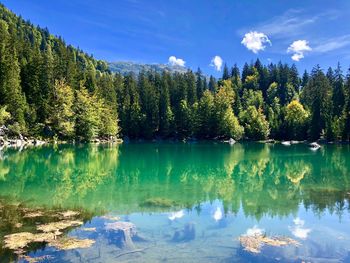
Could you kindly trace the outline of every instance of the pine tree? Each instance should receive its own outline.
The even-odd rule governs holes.
[[[217,88],[217,84],[214,77],[212,76],[210,76],[209,82],[208,86],[210,91],[213,92],[215,92]]]
[[[350,68],[346,77],[345,88],[345,94],[346,96],[345,103],[342,115],[342,119],[344,124],[343,126],[342,135],[342,139],[349,142],[350,140]]]
[[[327,71],[326,76],[328,78],[330,85],[333,85],[333,83],[335,79],[334,72],[332,68],[333,67],[329,67]]]
[[[48,117],[49,107],[50,109],[49,100],[50,96],[52,96],[53,90],[54,81],[53,76],[53,66],[54,60],[51,47],[49,44],[45,45],[45,49],[40,67],[40,75],[39,79],[40,93],[41,94],[37,112],[38,112],[37,121],[43,123]]]
[[[309,132],[310,139],[315,140],[319,139],[324,133],[328,138],[332,138],[331,119],[332,110],[332,106],[331,95],[332,97],[331,88],[328,78],[324,74],[318,65],[313,68],[309,81],[306,87],[303,89],[302,100],[305,104],[310,109],[311,117]]]
[[[222,80],[226,80],[230,78],[230,76],[227,64],[226,63],[224,64],[223,73]]]
[[[11,115],[12,127],[16,133],[22,132],[26,130],[25,115],[26,110],[27,106],[25,97],[22,91],[20,84],[20,69],[16,50],[8,30],[8,24],[4,21],[0,20],[0,104],[6,105],[6,109]]]
[[[196,85],[195,76],[192,71],[187,71],[189,72],[185,73],[185,80],[188,93],[187,94],[187,98],[189,105],[193,105],[196,101],[197,103],[197,90]]]
[[[163,72],[162,76],[162,80],[160,89],[159,104],[159,127],[160,133],[163,137],[167,137],[171,135],[174,128],[173,125],[174,119],[174,115],[171,108],[170,101],[169,84],[171,76],[166,72]]]
[[[302,88],[306,87],[307,84],[309,80],[309,75],[307,71],[305,70],[303,74],[301,82],[301,86]]]
[[[204,84],[205,78],[203,78],[201,69],[199,67],[196,73],[196,88],[197,92],[196,94],[197,98],[201,98],[202,95],[205,89]]]
[[[293,64],[290,68],[288,78],[288,82],[292,85],[293,89],[293,93],[295,94],[299,93],[300,86],[301,82],[299,76],[299,74],[297,68],[295,64]]]
[[[138,86],[139,94],[140,94],[141,110],[142,114],[144,117],[142,125],[141,123],[143,136],[147,138],[152,138],[154,134],[158,131],[159,127],[159,96],[158,92],[153,84],[149,79],[150,76],[147,77],[144,72],[141,72],[139,76]]]
[[[333,89],[332,97],[333,105],[333,116],[338,117],[342,114],[342,111],[345,103],[344,96],[345,98],[344,91],[344,83],[342,71],[339,62],[334,73],[334,79],[332,83]]]
[[[236,63],[233,68],[231,70],[231,77],[233,84],[237,86],[241,86],[240,70],[239,69]]]
[[[211,138],[215,135],[213,130],[215,126],[214,123],[215,120],[214,115],[214,98],[213,93],[207,90],[205,91],[204,91],[203,95],[199,102],[197,111],[197,115],[196,120],[197,120],[196,127],[196,135],[200,138]]]
[[[20,70],[18,62],[16,50],[12,47],[13,48],[9,48],[9,52],[5,56],[5,60],[3,65],[6,69],[5,79],[4,83],[5,99],[5,104],[6,104],[14,122],[15,122],[16,132],[25,132],[26,130],[25,113],[27,108],[26,99],[21,89],[20,82]]]

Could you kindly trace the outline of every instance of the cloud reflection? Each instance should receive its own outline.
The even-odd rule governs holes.
[[[213,218],[216,220],[214,221],[218,221],[222,219],[223,215],[221,208],[217,207],[217,208],[213,216]]]
[[[311,231],[311,229],[305,228],[304,227],[305,221],[300,219],[298,216],[297,218],[293,220],[294,224],[295,225],[291,227],[291,226],[288,227],[289,229],[295,237],[302,239],[306,239]]]
[[[170,219],[168,220],[174,221],[175,219],[179,219],[183,217],[184,216],[184,212],[183,210],[179,210],[181,211],[174,212],[170,214],[168,218]]]
[[[245,235],[249,236],[262,235],[264,234],[265,230],[260,228],[256,225],[254,225],[253,228],[248,228]]]

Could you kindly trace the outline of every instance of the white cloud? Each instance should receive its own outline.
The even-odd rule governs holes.
[[[253,28],[257,31],[263,32],[271,37],[272,35],[276,39],[290,39],[302,35],[311,28],[316,25],[321,21],[327,21],[336,19],[339,15],[340,12],[336,10],[328,10],[325,12],[312,16],[308,15],[304,10],[290,9],[284,13],[280,15],[271,18],[261,23]],[[247,31],[247,28],[242,28],[238,30],[238,34],[242,34]]]
[[[346,47],[350,45],[350,34],[346,34],[348,35],[345,35],[338,37],[331,38],[323,41],[318,41],[318,45],[315,46],[314,51],[317,52],[323,53],[335,50]]]
[[[263,33],[255,31],[251,31],[251,32],[246,33],[241,43],[242,44],[248,49],[255,53],[255,54],[265,49],[266,45],[264,44],[269,43],[271,46],[271,42],[267,36]]]
[[[173,221],[173,220],[182,218],[184,216],[184,212],[183,210],[179,210],[181,211],[174,212],[170,214],[168,218],[169,218],[169,220]]]
[[[303,58],[304,58],[304,53],[312,50],[313,49],[309,46],[308,41],[304,40],[296,40],[298,41],[294,41],[289,47],[288,46],[287,53],[293,53],[292,57],[291,57],[293,61],[298,61]]]
[[[279,16],[274,17],[259,26],[258,25],[258,30],[265,32],[271,36],[278,37],[285,37],[289,38],[289,37],[297,34],[307,26],[315,23],[319,19],[318,16],[308,17],[302,16],[302,11],[293,9],[287,11],[283,14]]]
[[[305,222],[299,218],[293,219],[294,225],[293,227],[288,227],[289,229],[295,237],[302,239],[306,239],[311,231],[311,229],[305,228],[304,227]]]
[[[254,236],[258,235],[259,236],[264,234],[265,230],[260,228],[259,229],[257,225],[254,225],[253,228],[248,228],[245,235],[248,236]]]
[[[170,56],[168,60],[168,63],[173,66],[179,66],[184,67],[186,62],[182,59],[181,58],[177,58],[174,56]]]
[[[210,66],[216,67],[214,68],[218,71],[221,71],[222,66],[223,62],[222,58],[220,56],[216,55],[211,61]]]

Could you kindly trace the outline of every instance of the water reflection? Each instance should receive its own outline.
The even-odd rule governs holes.
[[[273,262],[277,258],[283,261],[313,260],[327,256],[336,260],[346,259],[346,252],[350,247],[350,234],[344,224],[349,224],[350,172],[350,146],[327,145],[315,153],[302,144],[289,147],[256,143],[238,144],[231,146],[211,143],[181,144],[163,143],[159,144],[136,143],[117,146],[98,145],[80,146],[61,145],[55,148],[49,147],[27,149],[20,152],[10,149],[2,153],[0,164],[0,190],[2,198],[24,202],[30,206],[83,210],[94,216],[84,225],[68,234],[76,237],[97,240],[90,249],[52,252],[62,262],[86,261],[107,262],[117,258],[139,261],[142,257],[153,262],[180,262],[196,256],[196,262],[231,261]],[[295,238],[302,243],[301,247],[272,248],[264,247],[260,255],[253,255],[242,248],[238,241],[239,235],[254,233],[278,234]],[[132,236],[111,228],[115,222],[126,222],[134,225],[136,230]],[[49,252],[49,248],[40,253],[35,252],[36,257]],[[137,251],[129,255],[124,251]]]
[[[322,152],[311,152],[306,146],[298,145],[288,148],[278,145],[256,144],[243,145],[239,144],[229,147],[225,145],[205,144],[190,145],[186,144],[131,144],[111,147],[105,146],[60,146],[56,148],[46,147],[38,149],[28,149],[20,153],[12,150],[3,153],[4,158],[0,163],[0,190],[3,196],[11,196],[40,205],[70,207],[76,206],[93,211],[117,211],[124,214],[132,212],[170,210],[176,206],[180,208],[191,208],[196,206],[199,212],[201,203],[218,199],[223,200],[224,212],[237,213],[242,206],[246,216],[252,216],[258,219],[264,215],[275,216],[285,216],[297,212],[300,203],[320,214],[327,209],[339,215],[348,208],[345,201],[350,197],[347,191],[350,187],[349,173],[350,163],[350,152],[348,146],[326,146]],[[140,206],[148,199],[163,200],[164,205],[148,203]],[[219,220],[222,215],[219,210],[213,216]]]

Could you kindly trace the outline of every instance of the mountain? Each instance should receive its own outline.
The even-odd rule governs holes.
[[[109,68],[112,72],[119,73],[123,75],[125,75],[130,72],[134,72],[137,76],[142,70],[147,71],[154,71],[158,73],[162,73],[163,71],[167,71],[173,73],[177,72],[180,73],[184,73],[188,70],[186,67],[167,65],[169,64],[146,64],[130,62],[124,62],[120,61],[118,62],[112,62],[108,63]]]

